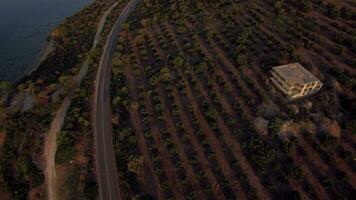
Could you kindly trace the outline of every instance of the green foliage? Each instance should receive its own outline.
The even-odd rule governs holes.
[[[137,140],[136,136],[131,128],[122,128],[120,132],[118,138],[119,136],[120,141],[125,141],[125,146],[130,149],[135,148],[137,145]]]
[[[183,58],[179,56],[175,57],[177,58],[173,58],[175,59],[172,61],[175,68],[180,68],[184,65],[184,61],[185,62]]]
[[[62,196],[64,196],[64,199],[68,199],[79,200],[84,199],[84,194],[81,190],[81,183],[80,179],[81,175],[80,171],[80,167],[74,164],[73,169],[70,170],[68,174],[66,174],[66,179],[64,183],[61,188],[59,188],[62,192]]]
[[[32,160],[31,156],[27,154],[21,154],[17,160],[16,169],[17,173],[24,177],[26,180],[30,181],[33,187],[37,187],[39,185],[43,183],[44,179],[43,173],[42,172],[36,165]]]
[[[68,90],[72,89],[75,85],[75,82],[74,77],[70,76],[67,76],[63,75],[59,77],[59,80],[60,84]]]
[[[199,65],[194,66],[194,70],[198,73],[202,73],[207,72],[208,68],[208,64],[206,62],[202,62],[198,64]]]
[[[287,173],[288,175],[288,177],[296,181],[301,181],[303,178],[303,171],[300,167],[296,166],[292,166],[290,167],[289,168]]]
[[[236,63],[240,66],[246,66],[248,63],[248,58],[246,54],[240,54],[238,55],[237,55],[236,59]]]
[[[162,68],[161,68],[159,76],[161,81],[165,82],[169,82],[170,78],[170,73],[168,67],[164,67]]]
[[[95,175],[92,173],[86,176],[86,178],[84,188],[84,193],[87,200],[93,200],[97,199],[98,193],[99,195],[98,186],[96,182]]]
[[[354,120],[350,121],[347,125],[347,129],[348,133],[353,134],[351,135],[356,135],[356,120]]]
[[[323,147],[329,151],[333,151],[337,148],[338,144],[339,146],[338,139],[332,136],[328,135],[327,135],[321,139],[321,144],[322,142]]]
[[[12,88],[12,84],[10,82],[4,81],[0,81],[0,95],[3,93],[7,92]]]
[[[289,155],[293,154],[295,151],[296,147],[296,143],[292,141],[286,141],[288,142],[284,142],[283,145],[283,152],[287,153]]]
[[[335,5],[331,3],[328,3],[327,5],[327,9],[326,13],[329,17],[334,18],[339,17],[340,15],[340,9]]]
[[[324,187],[329,188],[327,189],[332,189],[334,187],[334,183],[333,179],[329,177],[329,178],[324,179],[323,182]]]
[[[356,12],[346,6],[344,6],[340,9],[340,13],[341,17],[347,20],[354,19],[356,16]]]
[[[334,41],[340,44],[342,44],[346,42],[347,42],[347,37],[346,33],[342,32],[338,32],[340,33],[336,33],[334,37]]]
[[[282,2],[280,1],[276,1],[275,0],[274,7],[277,13],[280,13],[282,8]]]
[[[76,153],[76,151],[74,145],[74,141],[75,141],[73,136],[74,132],[67,131],[63,131],[58,134],[57,141],[58,149],[56,153],[56,157],[55,159],[57,164],[63,164],[68,162],[72,160],[74,157]]]
[[[245,149],[249,156],[248,157],[255,162],[258,166],[262,168],[266,168],[270,162],[271,163],[275,158],[275,151],[265,142],[261,139],[256,137],[253,137],[253,138],[243,144],[243,148]]]
[[[215,110],[209,109],[206,113],[205,111],[205,115],[207,119],[207,120],[212,122],[216,120],[217,114]]]
[[[300,0],[300,3],[303,11],[308,12],[313,8],[313,7],[310,1],[308,0]]]
[[[3,129],[6,124],[7,113],[5,109],[1,104],[0,107],[0,131]]]
[[[274,134],[278,133],[281,129],[283,125],[283,121],[282,120],[278,118],[274,118],[269,125],[269,127],[268,127],[272,132]]]
[[[313,8],[311,1],[310,3],[310,0],[290,0],[292,4],[293,3],[296,6],[301,10],[304,12],[308,12],[311,11],[312,7]]]
[[[349,79],[348,79],[346,83],[346,87],[351,90],[354,90],[356,87],[356,79],[355,78],[351,78]]]
[[[58,81],[63,86],[69,89],[75,84],[72,75],[78,72],[78,68],[82,63],[88,52],[92,44],[99,16],[101,16],[105,5],[102,2],[96,1],[72,17],[67,18],[59,27],[55,29],[51,35],[50,39],[54,41],[54,49],[42,63],[37,70],[20,82],[17,86],[18,92],[29,91],[36,99],[36,105],[32,110],[25,113],[15,113],[9,112],[4,123],[4,129],[6,133],[6,139],[3,147],[1,144],[0,161],[0,191],[6,188],[8,192],[12,193],[12,199],[25,199],[31,196],[27,194],[29,190],[42,184],[44,180],[42,170],[37,162],[35,158],[42,154],[43,146],[43,137],[48,130],[49,123],[53,116],[53,108],[58,105],[50,101],[46,106],[40,102],[58,89]],[[75,97],[74,105],[68,113],[63,131],[57,139],[59,144],[56,156],[56,162],[64,162],[74,157],[75,153],[74,142],[76,133],[73,129],[79,132],[84,128],[88,128],[89,123],[88,113],[84,112],[90,106],[84,103],[84,98],[79,98]],[[88,54],[90,58],[89,63],[102,54],[96,49]],[[92,88],[86,87],[87,93],[82,92],[78,96],[84,95],[86,99],[92,91]],[[69,182],[68,186],[72,187],[74,182]],[[8,86],[1,83],[1,87],[7,88]],[[73,109],[73,107],[84,108],[82,109]],[[4,114],[1,109],[0,115]],[[72,117],[72,121],[67,119]]]

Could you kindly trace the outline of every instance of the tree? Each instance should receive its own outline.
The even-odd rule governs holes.
[[[7,117],[7,113],[5,109],[6,108],[2,108],[4,107],[0,105],[0,131],[2,127],[3,129],[6,123],[6,121],[5,121]]]
[[[296,181],[301,181],[303,178],[303,171],[300,167],[296,166],[293,166],[289,167],[289,168],[287,172],[288,173],[288,177]]]
[[[161,67],[160,74],[159,76],[161,81],[168,82],[170,79],[170,73],[168,68],[167,67],[163,67],[162,69]]]
[[[67,162],[68,162],[74,158],[76,151],[74,145],[73,146],[74,140],[74,136],[75,132],[69,131],[63,130],[65,131],[60,132],[58,136],[57,137],[58,149],[56,153],[55,158],[56,163],[61,164]]]
[[[347,41],[347,37],[346,33],[342,32],[340,33],[336,33],[334,37],[334,41],[340,44],[342,44],[346,42]]]
[[[356,135],[356,120],[353,120],[347,124],[347,131],[351,134]]]
[[[50,93],[54,92],[58,87],[57,88],[57,84],[54,83],[50,84],[47,88],[47,92]]]
[[[340,10],[336,5],[329,3],[328,2],[327,9],[327,13],[326,13],[329,17],[334,18],[339,17],[340,15]]]
[[[277,1],[274,3],[274,7],[278,15],[281,11],[282,7],[282,2],[281,1]]]
[[[149,26],[149,21],[146,19],[142,19],[140,22],[143,27],[145,27]]]
[[[0,81],[0,94],[3,93],[4,93],[11,89],[12,85],[11,83],[4,81]]]
[[[48,95],[46,91],[40,91],[37,95],[38,102],[43,105],[48,105],[49,101],[49,99]]]
[[[239,54],[236,58],[236,63],[240,66],[246,66],[248,63],[248,56],[247,58],[246,54]]]
[[[344,6],[344,8],[343,6],[340,10],[340,13],[341,17],[347,20],[351,19],[353,16],[356,16],[355,13],[352,12],[352,10]]]
[[[356,79],[355,78],[352,78],[348,79],[346,83],[346,87],[350,89],[351,90],[353,90],[356,86]]]
[[[308,0],[300,0],[302,10],[305,12],[309,12],[313,7],[310,1]]]
[[[59,81],[62,86],[67,90],[73,89],[73,88],[75,85],[76,84],[73,76],[67,75],[63,75],[59,77]]]
[[[60,25],[58,26],[51,32],[51,36],[53,39],[57,39],[61,38],[65,35],[66,29],[65,31],[65,27],[64,25]]]
[[[277,133],[280,131],[283,125],[283,121],[281,119],[277,118],[273,119],[268,128],[272,131],[272,133],[276,134]]]
[[[296,142],[295,144],[294,140],[289,141],[285,142],[284,141],[282,148],[283,152],[287,153],[289,155],[293,154],[295,152],[296,146]]]
[[[35,93],[37,89],[35,83],[31,82],[33,81],[28,81],[27,91],[31,93],[29,94],[35,94]]]
[[[18,85],[17,88],[18,92],[20,93],[24,92],[25,88],[26,90],[26,85],[23,83],[22,83]]]
[[[205,62],[200,63],[199,65],[195,66],[195,69],[197,73],[203,73],[207,71],[208,69],[208,64]]]
[[[236,53],[238,54],[242,54],[246,53],[247,49],[245,45],[243,44],[239,44],[236,48]]]
[[[84,193],[87,199],[89,200],[93,200],[97,198],[98,194],[98,187],[96,182],[95,175],[91,172],[86,176],[84,188]]]
[[[179,68],[183,66],[184,64],[184,59],[182,57],[178,56],[173,60],[173,63],[175,67],[175,68]]]
[[[270,163],[274,160],[276,155],[275,152],[264,140],[257,137],[254,137],[247,142],[243,144],[243,148],[248,152],[249,156],[259,167],[264,168]]]

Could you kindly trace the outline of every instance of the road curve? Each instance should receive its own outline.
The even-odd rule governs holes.
[[[61,104],[56,114],[51,123],[50,129],[46,136],[45,141],[44,149],[45,169],[45,178],[47,195],[47,199],[52,200],[57,200],[56,181],[55,158],[56,153],[57,149],[57,144],[56,142],[57,134],[61,129],[68,109],[71,103],[72,99],[72,95],[74,88],[64,99]],[[118,5],[115,3],[103,14],[97,27],[96,34],[91,50],[96,48],[105,23],[108,16],[114,7]],[[89,67],[89,56],[83,63],[80,70],[76,76],[75,79],[78,87],[81,82],[86,75]]]
[[[93,122],[95,146],[95,163],[99,186],[99,195],[101,200],[113,200],[122,199],[122,193],[119,188],[115,156],[113,147],[112,130],[112,126],[110,92],[111,66],[111,59],[115,51],[117,40],[117,36],[129,15],[135,7],[139,0],[131,0],[122,11],[115,23],[107,39],[100,62],[96,79],[95,86],[94,103]]]

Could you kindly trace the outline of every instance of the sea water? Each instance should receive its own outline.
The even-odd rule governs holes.
[[[53,28],[66,18],[81,10],[85,6],[94,1],[92,0],[0,0],[0,80],[13,81],[17,79],[35,62],[44,46],[46,39]]]

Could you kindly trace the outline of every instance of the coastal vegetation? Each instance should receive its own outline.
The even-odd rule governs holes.
[[[62,183],[59,187],[59,197],[63,199],[97,199],[98,191],[98,187],[95,174],[94,163],[94,139],[92,127],[92,121],[91,114],[93,101],[94,81],[102,52],[102,47],[116,19],[125,5],[125,1],[121,1],[111,12],[108,16],[103,29],[100,41],[98,41],[98,47],[89,53],[90,61],[89,71],[79,88],[76,89],[69,109],[66,115],[62,131],[58,133],[57,142],[56,163],[59,168],[66,168],[58,173],[63,173]]]
[[[30,75],[21,79],[18,83],[11,85],[7,83],[1,83],[1,133],[3,139],[0,144],[0,191],[11,193],[13,199],[23,199],[30,198],[37,199],[45,197],[44,184],[44,176],[43,149],[45,136],[48,131],[51,120],[63,98],[70,93],[76,87],[74,77],[89,53],[92,60],[91,65],[100,55],[100,49],[89,52],[96,33],[96,27],[103,12],[108,8],[109,4],[103,1],[96,1],[62,23],[54,29],[49,37],[54,43],[54,51],[49,54],[36,71]],[[57,155],[57,163],[63,163],[77,154],[72,145],[80,135],[75,133],[81,133],[83,129],[70,130],[70,119],[68,119],[64,129],[58,140],[60,151]],[[84,111],[89,113],[90,106],[85,104],[91,94],[90,90],[83,94],[83,90],[78,89],[74,96],[75,100],[71,108],[69,117],[81,115],[79,125],[87,126],[91,130],[89,114],[83,115]],[[85,187],[83,195],[89,194],[95,197],[96,183],[93,173],[92,143],[85,143],[88,151],[82,152],[84,158],[90,158],[86,170],[79,168],[73,168],[78,172],[83,171]],[[92,141],[92,136],[90,131],[85,136]],[[89,89],[88,83],[84,83],[85,88]],[[76,106],[82,106],[78,111]],[[93,75],[88,78],[91,82]],[[95,68],[91,68],[92,74]]]

